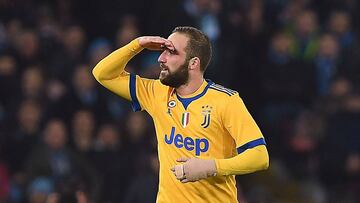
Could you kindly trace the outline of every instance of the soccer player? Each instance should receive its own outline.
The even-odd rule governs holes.
[[[145,36],[135,39],[127,45],[115,51],[99,62],[93,70],[93,75],[101,84],[121,97],[131,101],[134,111],[145,110],[152,116],[155,125],[158,143],[158,153],[160,165],[159,189],[157,199],[157,203],[184,202],[237,202],[237,193],[235,175],[245,174],[265,169],[270,165],[264,137],[236,91],[224,87],[204,78],[204,73],[210,61],[212,53],[211,45],[207,36],[197,29],[192,27],[177,27],[167,39],[156,36]],[[154,50],[162,52],[158,59],[161,71],[158,80],[148,79],[126,72],[124,68],[130,59],[144,49]]]

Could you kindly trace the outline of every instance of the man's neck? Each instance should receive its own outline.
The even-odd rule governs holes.
[[[180,96],[186,96],[192,94],[198,90],[203,83],[204,79],[203,77],[198,77],[194,79],[189,79],[188,83],[185,84],[180,86],[181,87],[176,88],[176,93]]]

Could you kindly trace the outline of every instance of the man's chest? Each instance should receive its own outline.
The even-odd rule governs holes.
[[[164,105],[158,106],[156,116],[160,118],[161,122],[163,122],[167,125],[172,125],[185,131],[190,131],[205,132],[210,130],[214,128],[218,128],[221,124],[221,120],[218,115],[219,113],[216,104],[212,102],[205,99],[194,101],[189,104],[185,104],[180,101],[176,99],[171,98]]]

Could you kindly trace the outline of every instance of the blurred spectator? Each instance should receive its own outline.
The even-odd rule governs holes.
[[[147,148],[146,147],[149,140],[150,132],[147,118],[148,119],[143,112],[130,112],[127,118],[126,125],[126,135],[127,140],[129,143],[129,148],[131,148],[135,150]]]
[[[128,114],[126,122],[126,131],[125,137],[126,147],[126,151],[131,154],[132,158],[131,160],[131,164],[135,173],[143,173],[145,169],[144,160],[149,152],[149,150],[152,150],[151,141],[151,136],[156,136],[150,129],[148,117],[142,112],[132,112]]]
[[[241,92],[241,96],[249,103],[247,105],[251,111],[257,114],[251,105],[256,105],[259,100],[260,94],[260,83],[254,83],[252,82],[258,80],[260,70],[262,65],[262,61],[266,60],[266,50],[268,35],[267,28],[264,17],[265,10],[264,5],[264,1],[260,0],[254,1],[243,1],[241,7],[243,14],[243,21],[240,29],[241,29],[237,36],[235,34],[234,38],[238,38],[239,42],[235,44],[235,49],[230,51],[235,52],[235,59],[229,66],[230,70],[223,80],[225,81],[230,80],[226,77],[233,74],[238,76],[233,77],[229,85]],[[222,60],[221,63],[215,65],[222,68]],[[232,65],[236,63],[236,66]]]
[[[9,48],[14,48],[15,44],[17,39],[21,34],[21,33],[23,30],[23,23],[17,18],[13,18],[7,22],[6,27],[6,35],[8,43],[6,48],[11,49]]]
[[[301,110],[310,105],[312,100],[315,96],[314,90],[315,88],[315,74],[313,65],[296,59],[292,57],[290,52],[291,40],[285,33],[277,33],[272,39],[269,49],[267,63],[261,70],[260,75],[260,83],[263,94],[263,98],[264,104],[260,119],[264,121],[264,127],[269,134],[270,149],[272,145],[271,143],[283,143],[290,132],[296,117]],[[280,153],[282,149],[277,148],[273,151]]]
[[[88,53],[88,55],[91,67],[93,67],[101,60],[111,52],[112,48],[110,42],[106,39],[102,38],[98,38],[91,42]]]
[[[97,134],[95,149],[93,160],[98,169],[101,173],[103,182],[103,185],[101,195],[101,199],[105,202],[118,202],[124,198],[126,190],[133,180],[136,174],[132,170],[132,166],[130,160],[137,158],[132,154],[131,154],[125,150],[124,145],[125,144],[122,139],[119,130],[110,124],[103,124],[100,128]]]
[[[319,41],[318,40],[318,25],[316,13],[310,10],[304,10],[299,13],[296,17],[294,24],[294,28],[289,33],[292,40],[291,47],[291,55],[297,59],[309,61],[315,57],[318,46]]]
[[[7,135],[6,155],[9,165],[11,172],[15,176],[23,176],[23,169],[25,161],[27,157],[34,147],[38,144],[40,137],[42,111],[39,105],[36,101],[32,100],[25,100],[20,104],[17,116],[17,126],[14,126],[14,131]]]
[[[79,153],[88,158],[90,158],[93,151],[94,143],[94,137],[96,124],[94,118],[94,116],[91,111],[85,110],[79,110],[75,112],[75,113],[72,120],[72,137],[75,150]]]
[[[18,55],[19,64],[22,65],[19,67],[23,67],[27,65],[33,65],[39,62],[41,58],[40,48],[40,44],[38,36],[36,32],[37,31],[29,30],[23,30],[17,35],[15,35],[16,38],[14,42],[16,52],[20,55]]]
[[[329,88],[329,92],[325,95],[317,99],[315,103],[315,110],[319,112],[326,117],[331,116],[339,112],[342,108],[342,104],[345,98],[352,94],[354,88],[352,84],[349,80],[349,79],[342,77],[337,77],[339,78],[334,78],[334,79],[331,83]]]
[[[84,58],[86,42],[86,35],[83,30],[81,26],[77,25],[73,25],[64,28],[60,34],[53,39],[57,41],[55,41],[53,46],[55,50],[51,57],[52,57],[49,62],[49,66],[50,70],[49,75],[52,77],[60,80],[67,83],[72,82],[69,79],[69,75],[73,73],[73,70],[76,65],[83,62]]]
[[[33,182],[36,178],[45,176],[50,178],[53,182],[55,189],[60,195],[64,202],[68,202],[74,198],[73,192],[81,188],[85,188],[92,192],[92,198],[96,199],[97,198],[99,186],[97,176],[93,167],[87,163],[87,161],[76,153],[67,147],[66,143],[68,138],[67,130],[63,122],[59,120],[51,120],[46,123],[44,131],[44,145],[39,145],[30,156],[27,162],[26,174],[29,182]]]
[[[17,67],[16,60],[13,56],[9,55],[0,55],[0,124],[0,129],[4,129],[8,128],[10,124],[6,123],[11,119],[11,114],[16,110],[15,104],[18,98],[17,92],[19,91],[19,86],[17,82],[18,72]]]
[[[128,15],[130,16],[124,16],[118,29],[116,33],[115,42],[116,48],[120,48],[139,36],[140,32],[138,26],[137,27],[136,17],[134,16]]]
[[[316,71],[316,81],[317,91],[319,95],[323,95],[327,93],[329,88],[330,82],[338,71],[338,66],[340,58],[339,57],[340,48],[336,40],[333,36],[328,34],[324,34],[321,38],[320,41],[318,53],[315,59]]]
[[[7,39],[5,27],[3,23],[0,23],[0,51],[2,51],[6,48],[7,44]]]
[[[69,102],[68,106],[71,110],[72,113],[77,109],[81,108],[85,108],[92,109],[94,113],[96,113],[99,119],[108,115],[106,111],[105,102],[105,98],[101,96],[100,92],[97,89],[95,81],[91,74],[87,65],[85,64],[79,64],[74,71],[72,81],[72,90],[68,98],[68,102]]]
[[[213,43],[216,42],[219,37],[220,33],[220,28],[219,21],[217,16],[220,11],[222,2],[219,0],[188,0],[183,2],[183,4],[184,8],[188,15],[194,18],[194,20],[199,28],[204,31],[204,32],[209,38]]]
[[[26,181],[25,163],[29,155],[36,145],[38,145],[40,140],[41,129],[42,110],[39,105],[35,100],[25,100],[19,105],[16,120],[16,126],[11,126],[12,130],[7,133],[5,151],[5,158],[9,166],[11,178],[10,197],[10,202],[20,202],[24,201],[25,195],[23,194]]]
[[[127,188],[127,191],[125,197],[124,203],[134,203],[151,202],[155,202],[156,200],[157,193],[158,189],[158,177],[159,165],[158,158],[156,153],[152,153],[147,156],[147,166],[148,164],[147,172],[137,177],[131,181],[130,187]],[[140,196],[139,191],[142,191]]]
[[[299,115],[295,121],[295,123],[293,131],[293,135],[290,135],[288,139],[289,153],[286,155],[288,164],[294,176],[299,179],[305,179],[314,175],[318,170],[318,165],[319,159],[318,155],[319,147],[318,148],[319,142],[323,136],[324,122],[319,115],[309,111],[302,111]]]
[[[48,79],[46,85],[45,89],[46,99],[45,114],[45,118],[49,118],[56,117],[64,119],[69,115],[71,110],[68,106],[70,102],[67,98],[69,95],[69,89],[64,83],[57,79]]]
[[[329,31],[335,35],[337,39],[342,50],[346,50],[347,49],[351,46],[355,39],[354,32],[353,34],[352,27],[350,17],[348,13],[344,11],[336,11],[331,14],[329,22]]]
[[[24,98],[42,100],[44,95],[44,77],[42,72],[40,68],[36,66],[31,66],[26,68],[23,73],[22,78],[21,84],[22,96]]]
[[[269,103],[274,102],[298,102],[303,105],[309,104],[315,96],[313,90],[315,86],[315,75],[314,68],[311,63],[307,63],[297,60],[292,57],[290,52],[291,48],[291,40],[285,33],[277,33],[272,39],[268,54],[268,63],[262,68],[261,77],[262,88],[264,89],[264,97]]]
[[[274,1],[271,3],[275,4],[277,3],[278,5],[276,6],[280,7],[281,12],[280,13],[278,16],[278,21],[280,21],[280,23],[286,25],[296,21],[297,16],[307,7],[309,6],[309,3],[311,3],[311,0],[294,0],[286,3]],[[283,3],[284,5],[280,4]]]
[[[64,34],[62,40],[65,50],[68,55],[69,59],[82,59],[86,40],[86,36],[83,29],[80,26],[76,25],[75,25],[67,27],[64,31]]]
[[[46,200],[48,195],[54,191],[54,185],[52,181],[48,178],[44,177],[38,177],[29,184],[27,193],[28,193],[29,198],[29,203],[45,203]]]
[[[322,179],[327,185],[331,199],[339,201],[343,198],[350,202],[357,202],[359,199],[360,180],[358,174],[359,168],[357,164],[360,152],[360,143],[358,137],[360,117],[360,97],[352,92],[350,87],[343,78],[342,81],[338,80],[336,85],[333,89],[333,96],[336,92],[339,99],[337,105],[337,111],[333,111],[328,117],[326,131],[326,137],[323,141],[323,147],[321,151],[321,169],[320,174]],[[336,148],[336,151],[329,150]],[[333,192],[337,190],[337,194]]]
[[[346,75],[355,82],[357,86],[359,86],[360,72],[357,67],[360,63],[360,52],[358,51],[360,48],[359,40],[356,35],[350,13],[344,10],[335,10],[331,15],[329,21],[329,29],[336,38],[338,42],[340,49],[339,49],[341,60],[339,74]]]

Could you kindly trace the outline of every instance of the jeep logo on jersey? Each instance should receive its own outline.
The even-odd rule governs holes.
[[[174,144],[177,148],[183,148],[183,146],[186,150],[191,151],[195,150],[195,155],[198,156],[203,152],[207,152],[209,148],[209,142],[207,139],[203,138],[202,139],[196,138],[194,141],[194,139],[190,137],[185,137],[185,138],[180,134],[176,134],[175,136],[175,127],[172,127],[171,131],[170,136],[169,136],[165,134],[165,142],[170,145],[170,144]]]

